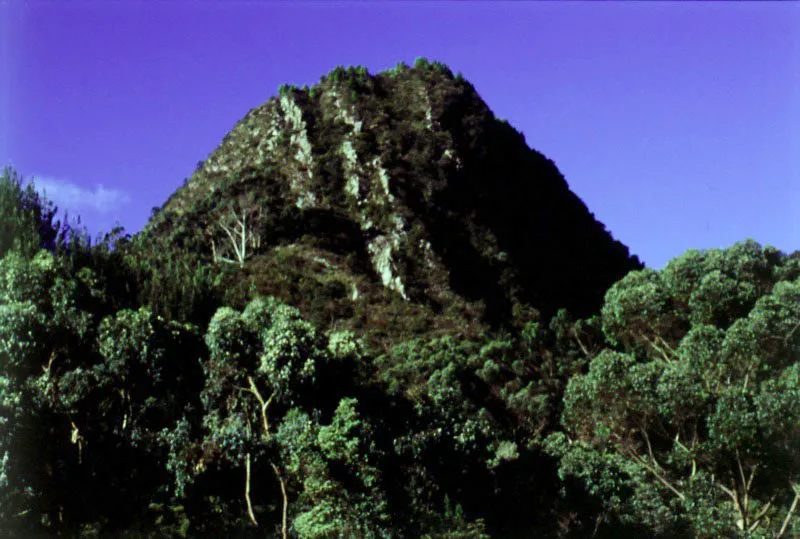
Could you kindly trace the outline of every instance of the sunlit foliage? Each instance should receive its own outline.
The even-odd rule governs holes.
[[[727,250],[702,253],[693,250],[670,262],[662,272],[646,270],[629,274],[609,290],[602,312],[603,329],[611,344],[620,344],[619,350],[607,348],[590,362],[588,373],[573,376],[566,390],[562,420],[565,430],[548,437],[548,450],[561,459],[560,475],[580,478],[591,492],[601,498],[609,514],[625,523],[641,525],[656,535],[704,537],[739,536],[792,536],[797,533],[796,510],[800,477],[800,331],[800,279],[775,281],[779,271],[774,250],[747,241]]]

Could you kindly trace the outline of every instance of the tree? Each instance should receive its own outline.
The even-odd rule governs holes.
[[[399,467],[404,478],[404,494],[410,502],[404,510],[408,535],[451,532],[455,536],[479,537],[486,533],[484,518],[497,499],[495,487],[498,476],[526,451],[524,428],[514,429],[514,411],[505,406],[520,387],[507,382],[507,359],[513,353],[511,343],[502,340],[481,342],[457,340],[449,336],[430,340],[419,339],[400,344],[376,360],[379,376],[389,397],[395,400],[392,408],[398,415],[397,424],[388,420],[381,426],[393,436],[394,465]]]
[[[252,228],[253,224],[248,222],[248,210],[242,207],[239,214],[233,210],[227,217],[220,217],[217,224],[224,232],[227,238],[228,251],[232,251],[235,260],[218,253],[212,233],[210,240],[212,249],[212,255],[215,262],[220,261],[236,264],[242,267],[247,259],[252,254],[248,250],[256,251],[261,245],[261,235],[253,232]]]
[[[612,286],[606,294],[602,311],[602,327],[607,340],[614,345],[620,344],[625,350],[640,353],[654,352],[665,358],[672,354],[676,336],[672,332],[681,330],[671,296],[662,281],[660,274],[650,269],[644,269],[631,272]]]
[[[768,246],[764,248],[752,240],[737,243],[728,249],[690,250],[669,262],[660,273],[661,284],[671,295],[675,312],[685,324],[709,323],[726,328],[736,319],[746,316],[758,298],[768,293],[777,280],[791,280],[791,276],[780,277],[782,269],[790,260],[777,250]]]
[[[135,311],[124,309],[102,320],[98,327],[97,347],[103,362],[94,366],[95,390],[104,394],[108,408],[119,410],[113,415],[120,419],[110,427],[134,446],[142,444],[146,447],[154,443],[159,431],[174,424],[181,418],[185,405],[197,396],[191,393],[200,389],[201,375],[196,357],[202,354],[196,328],[190,325],[170,322],[143,307]]]
[[[661,272],[634,272],[611,288],[603,308],[603,328],[611,343],[623,343],[622,351],[607,349],[590,361],[588,373],[575,375],[567,386],[562,417],[564,430],[547,438],[547,450],[560,459],[560,475],[580,478],[589,491],[602,499],[609,516],[620,522],[645,526],[654,535],[706,537],[735,536],[784,536],[799,529],[796,516],[800,467],[800,367],[800,280],[776,282],[769,294],[759,296],[780,261],[764,259],[751,243],[714,255],[715,261],[693,251]],[[693,285],[676,277],[694,267]],[[681,305],[672,317],[670,305]]]
[[[252,526],[263,527],[263,518],[271,514],[264,509],[265,502],[276,499],[279,512],[272,515],[282,535],[286,536],[290,523],[302,537],[317,537],[321,532],[320,513],[335,515],[342,525],[378,530],[386,518],[377,500],[381,496],[377,469],[370,463],[368,439],[369,427],[356,416],[354,400],[341,401],[335,388],[325,387],[336,380],[326,375],[326,364],[343,361],[359,347],[345,336],[339,334],[332,344],[294,309],[272,298],[252,300],[241,313],[228,307],[219,308],[209,324],[205,339],[209,354],[202,364],[205,383],[200,395],[203,413],[201,438],[189,442],[185,425],[178,425],[172,439],[184,444],[184,450],[172,444],[170,466],[175,472],[179,494],[187,494],[202,474],[218,469],[228,477],[233,473],[242,478],[241,497],[244,513]],[[363,494],[343,492],[360,483]],[[274,477],[274,488],[267,491],[265,477]],[[324,416],[333,417],[329,426],[321,423]],[[350,478],[344,488],[339,472]]]
[[[54,219],[58,210],[53,204],[36,191],[34,182],[30,182],[23,188],[23,179],[12,167],[5,167],[0,176],[0,258],[11,249],[17,249],[26,256],[33,256],[38,249],[42,248],[54,252],[58,246],[65,244],[70,228]]]
[[[118,269],[119,277],[109,284],[125,285],[126,291],[117,295],[133,296],[130,306],[147,305],[155,314],[170,320],[186,323],[195,323],[205,326],[220,304],[217,287],[220,268],[210,263],[198,251],[183,247],[175,248],[175,242],[170,238],[150,238],[136,237],[123,249],[117,250],[108,257]]]
[[[90,271],[71,278],[65,274],[63,265],[47,251],[39,251],[31,260],[12,249],[0,261],[0,456],[3,460],[3,481],[6,486],[0,494],[0,513],[4,534],[18,527],[32,534],[40,523],[55,523],[56,517],[61,520],[68,501],[64,496],[65,486],[63,471],[70,466],[69,452],[71,427],[68,419],[52,409],[52,374],[70,367],[70,361],[82,356],[81,349],[91,339],[92,320],[90,314],[76,307],[77,298],[86,293],[87,282],[93,280]],[[36,441],[47,440],[46,445]]]
[[[392,537],[386,497],[380,488],[381,474],[376,466],[372,427],[369,421],[358,412],[358,402],[354,397],[340,400],[329,425],[321,425],[306,413],[294,407],[288,412],[276,435],[287,474],[300,485],[292,527],[302,538],[319,538],[336,536],[375,537]],[[343,482],[342,475],[349,480]]]
[[[191,368],[195,363],[182,364],[174,360],[200,351],[192,341],[193,330],[152,316],[147,310],[107,312],[114,307],[107,295],[106,278],[87,266],[75,267],[76,260],[41,250],[31,260],[13,250],[0,260],[0,454],[6,487],[0,495],[0,509],[3,534],[19,527],[25,537],[45,530],[64,532],[77,526],[102,525],[102,520],[113,517],[118,523],[138,518],[136,512],[160,487],[161,447],[157,442],[158,430],[177,421],[190,393],[199,394],[199,371],[192,385]]]

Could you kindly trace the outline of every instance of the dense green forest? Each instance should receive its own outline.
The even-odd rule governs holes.
[[[788,254],[748,239],[726,249],[690,250],[657,271],[646,268],[593,217],[554,166],[506,122],[498,121],[468,83],[441,64],[422,60],[372,77],[362,68],[337,68],[311,89],[282,86],[277,98],[251,111],[133,238],[120,227],[94,239],[9,167],[0,176],[0,537],[217,538],[235,537],[330,538],[800,537],[800,251]]]
[[[350,331],[323,331],[293,307],[271,297],[252,297],[242,310],[227,306],[215,272],[151,274],[141,268],[121,229],[96,240],[56,218],[56,209],[8,168],[0,181],[0,523],[4,537],[675,537],[800,537],[800,446],[800,253],[787,255],[749,240],[723,250],[688,251],[661,270],[632,270],[608,290],[600,313],[575,320],[564,309],[548,320],[532,319],[520,327],[465,341],[449,337],[408,340],[383,353],[374,350]],[[187,289],[197,297],[178,320],[154,314],[149,299],[157,289],[177,297]]]

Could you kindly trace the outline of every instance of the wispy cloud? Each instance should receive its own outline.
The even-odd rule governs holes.
[[[34,176],[33,182],[37,191],[45,195],[48,200],[52,200],[61,209],[69,209],[71,213],[83,210],[95,211],[101,214],[107,214],[115,211],[125,204],[130,201],[130,195],[120,190],[107,188],[99,184],[92,189],[80,186],[67,180],[45,176]]]

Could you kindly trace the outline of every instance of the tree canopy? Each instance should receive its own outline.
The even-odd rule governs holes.
[[[661,273],[648,270],[630,273],[608,291],[602,313],[603,329],[609,342],[622,344],[618,349],[606,348],[589,363],[588,372],[574,376],[566,388],[562,418],[563,430],[547,438],[547,449],[561,460],[559,475],[576,477],[603,500],[607,511],[616,518],[668,536],[714,537],[727,536],[795,536],[800,528],[794,515],[800,494],[800,400],[800,279],[776,281],[775,252],[747,241],[728,250],[703,253],[692,251],[673,261]]]

